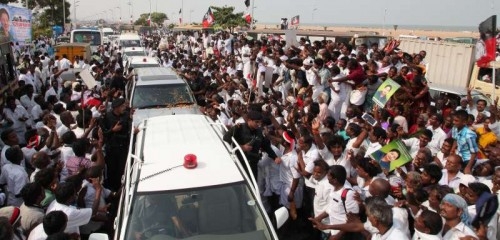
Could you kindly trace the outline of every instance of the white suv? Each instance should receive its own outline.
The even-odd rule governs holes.
[[[135,240],[139,236],[142,240],[155,239],[175,240],[173,239],[260,240],[278,239],[270,221],[264,209],[257,190],[238,160],[234,149],[223,141],[222,126],[213,122],[209,117],[202,115],[170,115],[147,119],[138,126],[142,131],[137,134],[135,143],[129,155],[125,172],[125,186],[120,200],[119,213],[115,221],[115,239]],[[288,216],[286,209],[280,208],[277,218],[286,220]],[[91,239],[106,239],[103,235],[98,238],[94,235]],[[278,220],[279,227],[284,220]]]
[[[171,68],[159,67],[151,67],[149,68],[141,68],[136,70],[136,74],[131,82],[132,86],[129,99],[130,107],[135,110],[133,117],[134,126],[138,124],[143,120],[151,117],[176,114],[201,114],[193,94],[187,82],[179,76]]]

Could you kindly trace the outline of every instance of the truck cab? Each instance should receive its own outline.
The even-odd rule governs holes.
[[[474,64],[470,79],[470,87],[471,87],[489,97],[493,100],[496,96],[500,96],[500,91],[499,87],[500,83],[500,72],[497,70],[500,69],[500,61],[490,62],[490,68],[481,68]],[[493,81],[493,72],[495,69],[495,81]],[[495,82],[495,87],[493,87],[493,82]]]

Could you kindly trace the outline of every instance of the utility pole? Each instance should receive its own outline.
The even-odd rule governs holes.
[[[387,9],[388,8],[384,9],[384,13],[383,26],[383,36],[385,36],[385,31],[386,19],[387,13]]]
[[[65,4],[66,0],[63,0],[63,29],[66,31],[65,27],[66,17]]]
[[[250,29],[253,29],[255,20],[254,13],[254,6],[255,0],[252,0],[252,4],[251,8],[252,6],[251,16],[251,20]]]
[[[73,5],[74,9],[74,17],[73,24],[76,29],[77,23],[76,25],[77,19],[77,13],[76,9],[77,5],[80,1],[78,1],[74,0],[73,3],[74,1]]]
[[[130,19],[131,25],[133,23],[132,8],[132,4],[130,0],[129,0],[128,5],[129,5],[129,9]]]
[[[119,22],[121,26],[122,17],[121,4],[120,0],[118,0],[119,15]]]

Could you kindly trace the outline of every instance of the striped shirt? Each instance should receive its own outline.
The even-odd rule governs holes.
[[[452,127],[452,138],[456,140],[457,142],[457,154],[462,157],[462,158],[464,162],[468,162],[470,160],[471,156],[472,153],[476,153],[479,151],[476,139],[477,139],[477,136],[475,132],[471,130],[467,127],[463,127],[460,131],[456,127]]]

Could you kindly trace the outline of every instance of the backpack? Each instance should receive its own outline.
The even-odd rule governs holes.
[[[344,240],[356,240],[365,239],[364,237],[361,233],[355,232],[346,232],[342,235],[341,239]],[[346,216],[348,212],[347,211],[346,206],[345,204],[348,191],[353,189],[344,188],[341,194],[341,200],[346,214]]]

